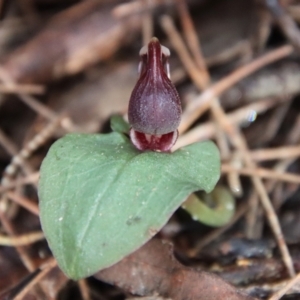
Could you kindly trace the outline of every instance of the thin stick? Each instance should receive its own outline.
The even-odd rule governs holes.
[[[199,75],[199,71],[194,62],[191,58],[181,38],[174,25],[172,20],[169,16],[165,15],[161,18],[161,25],[168,36],[173,46],[177,52],[180,57],[181,60],[186,67],[187,70],[190,76],[200,90],[201,90],[205,89],[207,85],[207,81],[201,76]],[[182,49],[180,50],[182,51],[178,52],[178,48]]]
[[[285,142],[288,144],[294,144],[299,143],[300,129],[300,115],[298,115],[294,123],[290,129],[289,128],[289,133],[287,137]]]
[[[284,103],[272,111],[271,115],[268,120],[268,122],[265,128],[264,127],[264,132],[261,133],[259,137],[258,138],[256,134],[254,138],[257,138],[257,143],[259,143],[259,141],[265,141],[265,143],[272,140],[275,136],[279,129],[292,103],[291,98],[292,97],[286,97],[288,98],[287,102]]]
[[[8,191],[8,190],[18,188],[24,185],[33,183],[37,183],[39,178],[39,172],[35,172],[28,175],[23,177],[24,178],[19,178],[15,180],[11,181],[6,185],[5,186],[1,185],[0,186],[0,193],[2,193]]]
[[[239,108],[228,114],[228,117],[232,123],[238,125],[244,122],[248,119],[250,113],[254,111],[258,114],[263,113],[269,109],[285,100],[281,99],[267,98],[269,99],[264,99],[258,102],[252,103],[243,107]],[[216,133],[216,127],[214,122],[207,122],[197,126],[186,133],[184,135],[180,136],[177,142],[174,147],[174,150],[178,149],[182,147],[196,142],[214,137]]]
[[[27,144],[18,154],[14,156],[10,164],[5,169],[3,177],[1,181],[2,185],[6,185],[6,182],[8,177],[12,177],[15,173],[17,168],[21,165],[22,165],[25,160],[30,157],[30,155],[47,141],[52,135],[55,130],[59,125],[61,123],[62,117],[57,117],[59,118],[54,119],[51,123],[46,126],[36,135]]]
[[[234,196],[239,197],[241,197],[243,194],[243,189],[240,177],[240,174],[236,171],[232,172],[228,172],[230,173],[227,175],[227,181],[230,188]],[[233,155],[228,159],[227,160],[230,166],[232,166],[236,168],[241,168],[243,164],[241,157],[237,155],[234,155],[237,153],[233,153]]]
[[[137,0],[138,1],[133,1],[125,3],[120,4],[113,8],[111,12],[114,17],[118,18],[122,18],[126,17],[130,15],[139,14],[145,12],[147,9],[144,4],[143,1]],[[152,9],[161,5],[165,4],[165,0],[151,0],[151,3]]]
[[[200,42],[197,36],[197,34],[186,3],[185,0],[176,0],[178,14],[179,14],[186,41],[192,54],[196,64],[199,69],[199,76],[201,76],[204,78],[200,81],[204,83],[204,87],[208,87],[210,80],[210,76],[207,69],[206,65],[201,49]]]
[[[181,124],[179,128],[179,132],[182,133],[186,131],[198,118],[202,114],[208,109],[210,105],[210,101],[214,98],[220,95],[235,84],[263,67],[286,57],[293,53],[293,47],[289,45],[285,45],[280,47],[265,54],[249,63],[245,65],[240,67],[219,81],[212,85],[201,94],[193,101],[188,104],[182,116]]]
[[[258,222],[257,218],[258,214],[260,219],[261,211],[258,205],[258,203],[259,203],[257,195],[253,193],[252,197],[250,197],[249,202],[249,210],[246,216],[246,225],[247,223],[246,232],[246,236],[249,238],[259,238],[260,236],[260,231],[257,230],[257,226]],[[294,159],[288,158],[280,161],[273,167],[273,171],[274,170],[281,173],[285,171],[289,165],[293,163]],[[265,183],[265,187],[269,195],[276,186],[277,181],[275,180],[270,180]],[[273,202],[273,206],[278,210],[278,206]]]
[[[17,148],[15,144],[8,138],[4,132],[0,129],[0,144],[4,149],[6,152],[12,156],[14,156],[17,152]]]
[[[21,246],[16,246],[16,249],[20,256],[20,258],[24,265],[27,269],[28,271],[33,272],[35,268],[35,265],[28,254],[27,255],[26,249]],[[15,231],[12,225],[8,219],[6,217],[4,213],[0,210],[0,220],[5,231],[11,236],[15,236]]]
[[[280,159],[291,158],[295,158],[300,156],[300,146],[286,146],[282,147],[267,149],[262,149],[251,151],[250,154],[253,160],[258,161],[256,162],[262,161],[275,160]]]
[[[247,222],[246,234],[248,238],[257,238],[259,234],[258,230],[257,229],[257,214],[261,214],[260,210],[258,206],[258,201],[257,197],[252,197],[250,201],[251,201],[249,212],[248,211],[246,218]],[[289,157],[282,160],[280,161],[272,168],[278,172],[284,172],[288,167],[288,166],[294,162],[295,158]],[[277,181],[275,180],[268,180],[265,185],[268,193],[269,195],[276,186]],[[276,203],[273,198],[273,205],[276,211],[279,207],[279,203]]]
[[[297,50],[298,51],[300,51],[300,33],[297,24],[294,20],[289,14],[289,13],[285,11],[278,0],[265,0],[265,2],[269,10],[277,23],[287,38],[293,45]]]
[[[37,149],[44,144],[47,139],[52,135],[54,131],[61,122],[62,117],[60,117],[55,119],[49,124],[28,143],[18,154],[13,157],[11,163],[5,168],[3,176],[1,180],[2,187],[8,185],[18,169],[18,167],[23,165],[27,158]],[[9,206],[8,201],[5,194],[0,199],[0,209],[6,212]]]
[[[35,136],[33,138],[22,150],[12,158],[11,162],[5,169],[3,175],[1,179],[1,185],[5,187],[9,185],[12,179],[16,173],[19,167],[24,167],[26,161],[34,151],[44,144],[47,139],[52,135],[54,131],[61,122],[62,117],[59,117],[52,122],[48,125],[40,132]],[[37,205],[30,201],[20,196],[16,196],[15,194],[11,194],[12,198],[16,202],[17,202],[25,208],[34,214],[38,214],[38,210]],[[0,210],[3,212],[9,212],[9,208],[11,208],[9,200],[5,192],[0,198]]]
[[[23,299],[28,292],[45,276],[55,267],[57,266],[57,263],[55,259],[53,258],[51,258],[48,263],[39,268],[43,269],[42,270],[24,289],[13,299],[16,300],[23,300]]]
[[[7,195],[8,198],[12,200],[16,203],[23,207],[32,213],[37,216],[39,216],[39,209],[38,205],[29,199],[14,192],[8,192]]]
[[[55,113],[46,106],[39,102],[31,96],[26,94],[20,93],[18,92],[17,94],[24,103],[25,103],[31,108],[39,114],[47,119],[52,120],[56,118],[56,113]],[[11,79],[8,73],[0,65],[0,80],[9,88],[17,90],[17,86]]]
[[[298,273],[297,276],[296,276],[289,281],[284,287],[271,296],[268,300],[278,300],[284,295],[292,288],[300,283],[300,273]]]
[[[40,95],[45,93],[45,87],[40,85],[22,84],[17,84],[13,86],[9,86],[5,84],[0,84],[0,93],[11,94],[20,94],[18,93],[25,94],[31,94]]]
[[[248,199],[249,208],[246,215],[245,216],[245,234],[248,239],[257,239],[261,238],[263,220],[262,217],[262,209],[260,205],[258,194],[255,190],[252,190]],[[267,188],[267,192],[269,192],[268,187]]]
[[[14,236],[12,237],[0,235],[0,245],[3,246],[11,246],[15,247],[18,246],[24,246],[29,245],[36,242],[44,239],[44,235],[42,231],[36,231],[38,232],[33,232],[18,236]]]
[[[258,168],[256,167],[255,169],[249,168],[243,168],[235,167],[229,164],[222,164],[222,168],[221,169],[223,173],[229,173],[234,171],[237,172],[242,175],[251,176],[256,176],[260,178],[271,179],[292,183],[300,184],[300,176],[295,174],[278,172],[275,171],[262,168]]]
[[[55,121],[56,119],[61,117],[57,114],[57,113],[53,111],[45,105],[36,100],[35,98],[29,95],[18,92],[19,93],[16,93],[21,100],[32,109],[38,113],[40,115],[51,121]],[[15,89],[17,89],[17,86],[6,71],[7,70],[3,69],[0,65],[0,80],[6,85],[10,88]],[[69,118],[68,122],[61,122],[61,126],[66,130],[70,132],[72,132],[76,131],[76,128],[72,121]]]
[[[83,299],[84,300],[89,300],[91,299],[89,289],[89,287],[87,283],[86,279],[82,279],[78,281],[78,283],[81,295]]]
[[[12,142],[10,138],[6,136],[4,132],[0,129],[0,143],[7,152],[9,154],[14,157],[15,156],[18,154],[17,148],[15,144]],[[33,171],[31,166],[25,161],[19,166],[23,168],[24,173],[28,175],[29,174]],[[2,178],[1,181],[2,183]],[[5,179],[4,180],[5,182]]]

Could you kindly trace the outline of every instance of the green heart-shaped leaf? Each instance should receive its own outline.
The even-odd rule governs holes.
[[[117,133],[104,135],[70,134],[54,143],[42,164],[39,190],[41,223],[50,247],[61,268],[70,278],[77,279],[88,276],[115,263],[138,248],[158,232],[189,194],[197,190],[211,191],[219,178],[220,172],[220,161],[218,149],[212,142],[197,143],[172,153],[140,152],[135,149],[124,135]]]

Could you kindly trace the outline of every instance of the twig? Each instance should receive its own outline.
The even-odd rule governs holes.
[[[18,153],[17,148],[14,144],[10,139],[10,138],[6,136],[2,130],[0,128],[0,143],[2,146],[7,152],[9,154],[13,157],[17,155]],[[30,175],[28,174],[32,173],[32,169],[30,165],[25,161],[20,165],[21,166],[25,174]],[[1,191],[1,187],[0,185],[0,189]],[[2,178],[1,181],[2,183]]]
[[[4,186],[2,185],[0,185],[0,194],[7,191],[11,189],[17,188],[27,184],[37,183],[37,182],[39,178],[39,172],[35,172],[33,173],[32,173],[23,177],[24,178],[19,178],[15,180],[12,181]]]
[[[300,22],[300,8],[299,4],[295,4],[297,3],[293,4],[289,4],[286,8],[286,9],[293,19],[298,23]]]
[[[202,114],[209,108],[211,100],[220,95],[235,84],[263,67],[290,55],[293,53],[293,47],[289,45],[285,45],[278,48],[267,53],[247,64],[238,68],[230,74],[225,77],[212,85],[207,89],[192,102],[188,104],[182,116],[182,120],[179,129],[181,133],[185,132],[198,118]]]
[[[145,12],[147,9],[144,4],[143,1],[138,0],[125,3],[120,4],[113,9],[112,8],[112,13],[114,17],[118,18],[122,18],[127,17],[131,15],[138,14]],[[152,9],[161,5],[162,5],[166,4],[164,0],[151,0],[151,7]]]
[[[12,247],[21,246],[25,246],[34,243],[43,239],[44,239],[44,235],[42,231],[37,231],[39,232],[33,232],[18,236],[11,237],[0,235],[0,245],[3,246],[14,246]]]
[[[266,143],[270,141],[274,138],[280,127],[285,117],[288,112],[291,105],[292,104],[291,97],[288,97],[288,100],[279,106],[274,109],[275,110],[271,112],[270,118],[269,116],[267,123],[264,127],[264,129],[259,136],[255,133],[255,129],[251,131],[252,135],[250,134],[249,138],[247,139],[250,141],[252,140],[254,145],[259,145],[263,143]]]
[[[30,141],[18,154],[13,157],[11,162],[5,169],[3,176],[1,180],[1,185],[6,186],[10,184],[11,180],[15,174],[19,166],[22,166],[28,157],[37,149],[44,144],[47,139],[52,135],[54,131],[61,121],[61,117],[57,118],[47,126]],[[4,212],[8,210],[9,204],[8,200],[5,194],[0,197],[0,209]]]
[[[9,86],[5,84],[0,84],[0,93],[11,94],[31,94],[40,95],[45,93],[45,87],[40,85],[26,84],[18,84],[11,86]]]
[[[260,5],[261,1],[256,1],[255,4],[256,4],[255,19],[255,23],[251,31],[252,32],[251,37],[251,43],[254,51],[259,53],[264,49],[266,48],[266,44],[270,35],[272,23],[272,18],[267,8]]]
[[[257,294],[258,290],[262,292],[262,294],[269,294],[267,295],[273,294],[277,292],[281,289],[285,287],[290,281],[292,279],[282,279],[278,280],[269,282],[263,282],[263,284],[259,284],[263,281],[260,279],[258,283],[251,284],[244,287],[240,288],[240,291],[246,294]],[[300,289],[299,283],[298,285],[294,285],[289,291],[289,295],[287,295],[286,300],[297,300],[297,298],[295,298],[299,295]],[[278,266],[274,268],[276,269],[279,267],[280,270],[280,266]],[[279,263],[275,262],[275,265]]]
[[[189,13],[187,5],[185,0],[176,0],[178,14],[179,14],[185,37],[190,50],[193,56],[197,66],[199,69],[199,76],[203,77],[202,81],[205,88],[209,85],[210,80],[210,76],[207,69],[205,61],[203,57],[199,39],[198,39],[196,31],[192,20]]]
[[[258,201],[256,197],[251,198],[251,203],[249,211],[246,217],[247,225],[246,234],[248,238],[252,238],[256,237],[259,233],[257,229],[257,215],[259,215],[260,210],[258,206]],[[294,144],[298,143],[299,139],[299,130],[300,118],[297,118],[285,142]],[[290,164],[294,162],[295,158],[293,158],[293,152],[289,153],[288,147],[287,150],[288,156],[281,161],[277,163],[273,169],[282,172],[286,170]],[[269,194],[273,191],[276,186],[276,181],[272,180],[267,182],[266,183],[266,188]],[[276,210],[280,207],[282,201],[276,201],[276,198],[273,199],[273,204]],[[274,158],[275,153],[272,156],[269,150],[267,154]],[[283,154],[283,151],[278,151],[278,157],[280,152]],[[281,150],[285,149],[283,147]],[[261,153],[258,155],[263,155]]]
[[[40,267],[42,270],[24,289],[13,299],[16,300],[23,300],[23,299],[28,292],[29,292],[31,288],[35,285],[45,276],[55,267],[57,266],[57,263],[55,259],[53,258],[51,258],[47,263]]]
[[[241,197],[243,194],[243,190],[239,174],[235,169],[235,171],[229,172],[227,177],[227,181],[230,188],[235,197]],[[234,153],[230,159],[227,159],[228,162],[230,166],[234,167],[236,169],[237,167],[239,170],[242,166],[242,160],[240,156],[239,156]]]
[[[26,268],[31,272],[35,269],[35,265],[32,261],[30,257],[27,253],[24,247],[20,246],[16,246],[16,249],[20,256],[20,258]],[[15,231],[12,225],[8,219],[6,217],[0,209],[0,220],[5,231],[11,236],[15,236]]]
[[[262,217],[263,211],[260,205],[258,194],[255,190],[252,190],[249,197],[248,196],[249,209],[246,214],[245,217],[245,236],[249,239],[257,239],[261,238],[261,236],[263,225],[263,221]],[[267,188],[267,192],[269,192],[268,187]]]
[[[300,51],[300,33],[298,27],[296,23],[293,19],[283,8],[278,0],[265,0],[265,2],[269,10],[277,23],[287,38],[297,50],[298,51]]]
[[[91,299],[89,289],[89,287],[86,280],[84,279],[82,279],[78,281],[78,283],[81,295],[83,300],[89,300]]]
[[[285,143],[288,144],[295,144],[299,142],[300,132],[300,115],[298,115],[294,123],[290,129],[289,128],[289,133],[287,137],[286,138]]]
[[[279,99],[267,98],[269,99],[264,99],[258,102],[252,103],[234,111],[230,113],[228,113],[228,117],[232,123],[238,125],[248,120],[249,114],[253,112],[257,114],[263,113],[269,109],[285,100],[283,99]],[[180,136],[177,142],[174,147],[175,150],[187,145],[203,140],[211,138],[215,136],[216,132],[216,128],[213,122],[206,122],[206,123],[199,125],[185,133],[184,135]]]
[[[278,300],[284,295],[292,288],[296,285],[300,283],[300,273],[298,273],[297,276],[296,276],[289,281],[284,287],[270,297],[268,300]]]
[[[36,135],[33,138],[18,154],[14,156],[10,164],[5,169],[3,177],[1,181],[2,185],[6,185],[7,182],[9,177],[12,177],[15,173],[17,168],[21,165],[22,165],[25,160],[30,157],[30,155],[46,142],[51,136],[55,130],[59,125],[63,117],[59,117],[55,119]]]
[[[300,146],[285,146],[283,147],[274,148],[268,149],[264,149],[254,150],[250,152],[252,159],[258,162],[261,161],[275,160],[280,159],[291,158],[295,158],[300,156]]]
[[[45,105],[37,101],[36,99],[29,95],[18,92],[19,93],[16,93],[23,102],[40,115],[51,121],[55,121],[58,118],[60,118],[60,116]],[[0,65],[0,79],[8,88],[17,89],[17,85],[12,81],[9,75]],[[64,129],[70,132],[72,132],[76,131],[76,128],[72,121],[69,118],[69,122],[62,122],[61,125]]]
[[[207,82],[204,77],[199,74],[199,70],[191,58],[179,34],[175,28],[175,27],[172,20],[169,16],[165,15],[161,18],[161,24],[164,30],[167,34],[172,44],[175,49],[180,57],[180,58],[183,63],[187,68],[188,73],[199,89],[202,90],[206,88],[207,84]],[[181,49],[181,53],[176,50]]]
[[[49,120],[52,120],[56,118],[56,114],[46,106],[39,102],[31,96],[26,94],[20,93],[18,92],[17,94],[23,102],[39,114]],[[0,80],[9,88],[17,90],[17,85],[12,81],[10,77],[5,70],[0,65]]]
[[[249,200],[249,210],[246,216],[246,236],[249,238],[259,238],[261,235],[261,230],[258,230],[258,224],[262,223],[259,219],[261,218],[261,211],[259,205],[259,201],[257,196],[254,192],[253,194]],[[294,162],[294,159],[290,158],[288,158],[278,162],[273,168],[274,171],[281,172],[281,173],[285,171],[288,167],[288,166]],[[270,194],[277,184],[277,180],[270,180],[265,183],[265,184],[267,192]],[[277,203],[273,201],[273,205],[275,209],[278,209],[278,203]]]
[[[8,198],[12,200],[16,203],[23,207],[32,213],[37,216],[39,216],[39,209],[38,205],[29,199],[16,193],[12,192],[9,192],[6,194]]]
[[[14,156],[17,152],[17,148],[11,140],[6,136],[4,132],[0,129],[0,144],[6,152],[12,156]]]
[[[242,175],[252,176],[256,176],[262,178],[280,180],[278,181],[283,181],[287,182],[300,184],[300,176],[295,174],[278,172],[275,171],[262,168],[258,168],[256,167],[255,169],[249,168],[243,168],[235,167],[229,164],[222,164],[222,168],[221,169],[223,173],[228,173],[234,171],[235,171]]]

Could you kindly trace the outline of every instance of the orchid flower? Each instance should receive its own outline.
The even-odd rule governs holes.
[[[168,59],[170,55],[169,49],[161,45],[158,39],[153,36],[148,45],[143,47],[140,52],[141,61],[139,67],[139,78],[134,88],[130,99],[128,112],[129,122],[131,126],[130,133],[130,137],[132,142],[136,148],[142,151],[149,150],[161,152],[169,152],[171,148],[175,143],[178,137],[178,128],[181,117],[181,102],[177,91],[170,79],[170,75]]]

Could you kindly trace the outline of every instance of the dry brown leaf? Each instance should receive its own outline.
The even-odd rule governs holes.
[[[84,1],[77,4],[53,17],[43,30],[32,39],[6,57],[2,58],[2,63],[3,67],[10,76],[12,80],[20,82],[44,82],[80,72],[88,66],[112,56],[119,48],[122,45],[129,42],[136,33],[140,27],[140,16],[134,16],[123,19],[115,19],[111,14],[112,5],[107,5],[97,1]]]
[[[133,294],[144,296],[158,295],[176,300],[214,300],[218,299],[231,300],[253,300],[253,298],[241,293],[217,276],[206,272],[193,270],[180,264],[173,256],[172,246],[168,243],[157,239],[153,239],[140,249],[113,266],[97,273],[95,277],[101,280],[117,286]]]

